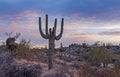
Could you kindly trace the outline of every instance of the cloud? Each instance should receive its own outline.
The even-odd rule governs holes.
[[[4,34],[6,32],[13,32],[13,37],[16,32],[20,32],[21,34],[20,38],[19,39],[25,38],[23,39],[28,39],[32,40],[32,43],[38,45],[43,45],[43,46],[47,45],[47,40],[46,40],[43,38],[41,36],[39,32],[38,23],[38,17],[41,16],[42,18],[42,22],[44,22],[45,16],[45,14],[43,19],[43,15],[38,13],[35,11],[26,10],[26,11],[13,15],[7,15],[6,17],[6,15],[1,18],[0,17],[0,22],[2,22],[0,28],[0,33],[1,31],[0,38],[1,36],[3,40],[4,39],[6,38]],[[44,28],[43,26],[43,31],[45,31]],[[50,20],[49,23],[51,23],[50,21],[52,20]]]
[[[108,35],[115,36],[120,36],[120,31],[117,31],[113,32],[102,32],[98,34],[103,35],[107,35],[110,36]]]
[[[97,41],[103,42],[106,43],[119,44],[120,42],[120,38],[119,40],[120,36],[115,36],[103,35],[91,33],[88,33],[84,34],[78,35],[72,39],[77,42],[84,42],[84,41],[90,44],[92,44]]]
[[[35,38],[38,36],[34,34],[36,33],[32,33],[36,31],[34,30],[38,29],[38,25],[37,27],[38,24],[35,22],[37,22],[37,18],[39,17],[37,17],[39,14],[35,12],[31,11],[26,11],[21,13],[20,13],[16,15],[11,16],[13,15],[9,16],[8,16],[4,18],[5,17],[1,18],[0,19],[1,24],[0,29],[1,29],[0,32],[3,33],[3,34],[0,34],[2,37],[4,33],[5,32],[20,32],[22,34],[23,38],[25,37],[30,39],[30,37],[34,36],[34,38]],[[33,34],[35,35],[32,35]]]
[[[13,31],[17,32],[21,32],[24,38],[33,39],[36,44],[45,44],[46,42],[40,35],[38,29],[38,17],[41,16],[42,18],[42,25],[46,25],[44,23],[45,17],[45,13],[49,14],[49,26],[52,27],[54,20],[54,18],[58,18],[57,34],[58,33],[60,32],[60,24],[59,26],[62,17],[65,18],[64,34],[63,35],[62,39],[57,42],[58,45],[60,42],[64,42],[66,44],[74,42],[78,42],[78,41],[82,42],[82,41],[86,40],[89,42],[93,42],[97,40],[105,41],[109,39],[106,38],[111,38],[111,41],[110,39],[108,40],[112,42],[114,41],[111,37],[110,35],[116,35],[112,37],[115,39],[119,37],[118,32],[120,28],[120,9],[119,11],[120,4],[119,6],[120,1],[118,0],[82,0],[78,1],[68,0],[64,0],[54,1],[54,2],[50,0],[16,0],[14,3],[14,0],[11,2],[7,0],[3,1],[4,0],[0,0],[0,30],[1,28],[0,33],[5,31],[9,32]],[[0,34],[1,37],[4,37],[2,36],[4,35]],[[44,32],[44,28],[43,26],[43,30]]]
[[[118,25],[120,25],[119,20],[115,19],[117,20],[103,21],[99,21],[99,22],[95,20],[90,20],[89,22],[89,18],[78,19],[74,19],[70,20],[69,16],[68,18],[66,17],[67,18],[65,24],[65,30],[63,38],[65,37],[65,39],[66,39],[70,38],[68,39],[72,41],[67,41],[71,43],[73,42],[77,43],[81,43],[85,41],[88,43],[93,43],[97,41],[105,42],[106,43],[110,43],[108,42],[115,44],[119,44],[120,42],[119,38],[120,38],[119,34],[119,30],[120,26]],[[108,33],[109,32],[111,33]]]

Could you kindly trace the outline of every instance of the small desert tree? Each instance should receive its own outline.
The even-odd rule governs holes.
[[[112,53],[106,49],[107,48],[103,45],[101,46],[97,44],[95,45],[93,45],[95,46],[91,48],[91,50],[85,53],[85,57],[86,55],[88,60],[89,59],[88,61],[92,63],[91,64],[96,66],[100,66],[101,63],[103,63],[103,66],[106,68],[109,62],[110,64],[112,60]]]
[[[25,47],[25,49],[29,49],[30,48],[30,44],[31,40],[28,40],[28,41],[25,39],[21,39],[19,44],[21,48],[22,46],[23,50]]]
[[[16,47],[17,47],[15,42],[16,40],[20,35],[20,33],[16,33],[16,35],[12,37],[11,38],[12,32],[10,33],[5,32],[5,33],[8,37],[6,40],[6,48],[12,51],[15,51]]]

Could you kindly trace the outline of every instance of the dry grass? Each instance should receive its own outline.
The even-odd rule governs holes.
[[[81,65],[79,71],[78,69],[77,76],[80,77],[120,77],[120,68],[104,69],[102,68],[96,68],[98,69],[94,68],[93,68],[89,66],[85,65]]]

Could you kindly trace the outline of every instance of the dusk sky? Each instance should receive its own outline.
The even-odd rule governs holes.
[[[38,27],[39,27],[38,21],[38,17],[42,17],[42,24],[43,30],[44,32],[45,24],[45,15],[48,14],[49,18],[49,27],[52,27],[54,24],[54,19],[56,18],[58,19],[57,30],[57,35],[60,31],[60,26],[61,18],[64,18],[65,22],[64,24],[64,28],[63,37],[58,41],[56,41],[57,46],[59,46],[61,42],[63,45],[67,46],[72,43],[83,43],[84,41],[90,44],[95,43],[93,42],[100,41],[106,43],[119,44],[120,42],[120,0],[0,0],[0,40],[4,42],[7,37],[5,34],[5,32],[9,32],[7,33],[13,32],[12,36],[14,36],[16,32],[20,32],[21,34],[20,38],[18,38],[18,41],[23,38],[27,40],[29,40],[30,38],[32,44],[43,46],[48,45],[48,40],[43,39],[40,35]]]

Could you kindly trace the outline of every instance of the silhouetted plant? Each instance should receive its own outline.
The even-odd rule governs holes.
[[[16,35],[12,37],[11,38],[12,31],[11,33],[7,33],[6,31],[6,35],[9,36],[6,40],[6,45],[7,49],[12,50],[10,51],[15,51],[16,47],[17,47],[15,42],[16,40],[20,35],[20,33],[16,33]]]
[[[24,39],[21,39],[20,44],[24,46],[28,46],[30,44],[31,40],[28,40],[28,41]]]
[[[18,45],[18,49],[21,50],[29,50],[31,46],[30,44],[31,40],[28,40],[28,41],[25,39],[21,39],[19,44]]]
[[[54,27],[51,29],[51,27],[48,31],[48,15],[46,15],[46,33],[45,35],[42,31],[41,24],[41,17],[39,17],[39,31],[41,35],[44,39],[48,39],[49,40],[49,44],[48,57],[48,69],[51,69],[53,67],[52,60],[52,53],[54,52],[55,44],[55,40],[58,40],[62,37],[63,31],[64,20],[62,17],[61,26],[61,30],[60,34],[56,36],[56,31],[57,23],[57,19],[55,19]]]
[[[83,42],[85,43],[82,43],[82,47],[85,48],[89,47],[88,46],[87,43]]]
[[[60,52],[64,52],[65,50],[62,43],[60,43],[60,50],[59,48]]]

